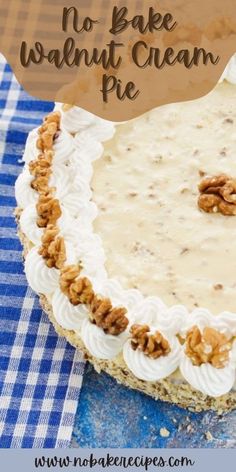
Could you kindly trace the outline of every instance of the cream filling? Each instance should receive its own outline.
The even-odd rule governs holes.
[[[236,178],[236,99],[235,86],[224,82],[216,87],[209,95],[195,101],[169,105],[157,108],[135,120],[118,126],[114,138],[105,144],[103,157],[94,163],[94,177],[92,181],[93,197],[99,209],[99,214],[94,223],[94,230],[101,236],[106,256],[106,267],[109,276],[118,280],[124,288],[138,288],[143,294],[161,297],[167,305],[184,304],[189,310],[199,306],[206,307],[214,313],[229,310],[236,313],[236,245],[234,241],[236,234],[236,216],[229,217],[218,214],[208,214],[198,209],[198,185],[201,179],[199,172],[202,171],[210,175],[225,173]]]

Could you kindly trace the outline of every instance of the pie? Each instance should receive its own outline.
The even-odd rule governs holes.
[[[212,409],[222,412],[236,408],[236,163],[236,115],[235,70],[230,67],[225,80],[221,81],[208,95],[193,101],[162,106],[126,123],[114,124],[76,107],[57,104],[54,111],[46,117],[41,126],[29,133],[24,154],[24,169],[16,181],[17,216],[20,238],[24,247],[26,277],[33,290],[39,294],[42,306],[60,335],[65,336],[70,343],[81,350],[97,371],[104,370],[124,384],[157,398],[197,411]]]

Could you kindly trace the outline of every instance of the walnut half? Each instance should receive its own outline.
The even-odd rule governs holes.
[[[229,360],[229,352],[232,346],[231,340],[228,340],[226,336],[213,328],[208,327],[204,328],[202,333],[196,325],[190,330],[188,331],[186,341],[186,348],[185,352],[187,356],[191,359],[193,365],[199,366],[205,363],[209,363],[217,369],[224,368],[227,364]]]
[[[162,356],[168,355],[171,351],[169,343],[160,332],[157,331],[151,335],[149,325],[141,325],[135,324],[131,326],[130,332],[132,336],[131,343],[133,350],[140,349],[144,354],[153,359],[156,359]]]
[[[198,204],[199,208],[208,213],[215,213],[219,212],[224,215],[229,216],[236,215],[236,180],[224,174],[218,175],[219,176],[205,178],[200,182],[199,187],[200,197],[199,195]]]
[[[52,225],[48,225],[42,237],[41,242],[42,240],[42,245],[39,250],[39,254],[45,259],[46,265],[50,268],[55,268],[59,269],[62,268],[66,259],[66,254],[65,243],[63,238],[58,236],[59,230],[58,228]]]

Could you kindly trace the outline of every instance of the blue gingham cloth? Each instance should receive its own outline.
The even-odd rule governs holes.
[[[81,385],[84,365],[81,355],[63,339],[57,336],[47,317],[40,308],[38,298],[27,285],[22,265],[22,248],[17,236],[13,212],[16,204],[14,196],[14,184],[17,176],[22,170],[21,158],[28,132],[40,123],[43,116],[53,108],[53,104],[34,99],[25,93],[17,82],[4,58],[0,55],[0,448],[42,448],[69,447]]]

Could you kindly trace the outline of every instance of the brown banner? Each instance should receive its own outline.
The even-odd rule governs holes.
[[[42,99],[59,101],[78,105],[85,109],[110,120],[118,121],[133,118],[159,105],[171,102],[193,99],[209,92],[217,82],[230,58],[236,50],[236,11],[235,0],[166,0],[149,2],[145,0],[114,1],[110,0],[9,0],[0,2],[0,49],[12,67],[18,80],[29,93]]]

